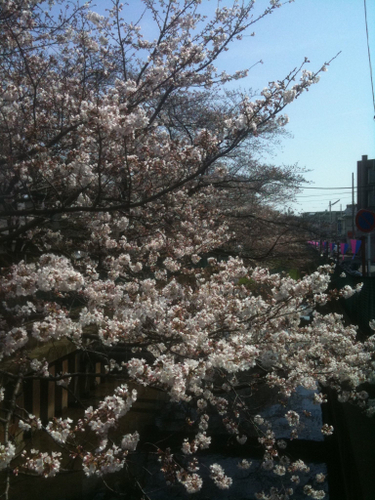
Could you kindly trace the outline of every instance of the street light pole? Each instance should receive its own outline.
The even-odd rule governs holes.
[[[329,208],[330,220],[330,234],[332,240],[332,213],[331,208],[341,200],[339,198],[338,200],[332,203],[330,200],[329,204]]]

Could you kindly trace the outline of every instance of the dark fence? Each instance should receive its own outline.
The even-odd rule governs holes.
[[[352,276],[346,273],[346,277],[340,277],[343,271],[339,266],[338,270],[333,274],[331,287],[334,288],[340,289],[349,284],[353,289],[358,283],[363,283],[362,290],[351,297],[347,299],[341,299],[341,304],[346,313],[349,317],[352,323],[357,324],[363,334],[370,335],[374,332],[370,329],[369,324],[370,320],[375,319],[375,277],[362,277]]]

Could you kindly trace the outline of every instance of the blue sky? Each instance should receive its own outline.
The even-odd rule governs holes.
[[[280,78],[307,56],[312,69],[317,69],[341,50],[340,56],[330,65],[328,72],[322,74],[321,81],[288,107],[287,112],[290,118],[289,130],[294,138],[285,140],[273,159],[277,163],[293,164],[297,161],[300,166],[312,171],[305,176],[316,187],[326,187],[351,186],[353,171],[356,179],[356,164],[363,154],[375,159],[375,125],[365,27],[364,2],[360,0],[299,0],[285,6],[257,26],[256,38],[251,39],[254,55],[262,57],[264,64],[255,68],[250,76],[259,86],[262,78],[266,80]],[[341,200],[334,208],[351,203],[351,190],[309,190],[302,191],[298,199],[299,204],[294,206],[297,211],[318,211],[327,209],[330,201]],[[373,68],[375,63],[375,1],[367,0],[368,25]]]
[[[365,25],[364,4],[363,0],[298,0],[284,6],[255,26],[256,37],[245,38],[221,63],[228,68],[251,64],[261,58],[264,63],[252,69],[247,79],[240,82],[243,87],[250,86],[255,89],[262,89],[270,80],[281,79],[308,56],[310,63],[307,69],[316,70],[341,51],[340,55],[331,64],[327,73],[322,73],[320,82],[288,107],[286,111],[290,119],[287,129],[293,137],[282,141],[281,147],[277,148],[272,156],[268,155],[266,159],[277,164],[297,164],[311,171],[306,174],[306,179],[312,182],[311,187],[350,187],[352,183],[352,172],[354,172],[356,186],[356,166],[363,154],[375,159],[375,126]],[[334,189],[328,190],[306,189],[297,196],[298,203],[292,205],[296,212],[328,210],[329,203],[340,199],[334,209],[344,208],[351,202],[351,189],[343,190]],[[375,1],[367,0],[368,27],[373,68],[375,67]],[[258,1],[257,9],[267,3]],[[207,5],[215,3],[207,0],[202,1]]]
[[[300,65],[307,56],[311,62],[306,69],[316,70],[341,51],[340,55],[332,62],[327,73],[322,74],[321,81],[289,106],[286,111],[290,119],[287,129],[293,137],[282,141],[282,145],[274,150],[272,155],[266,155],[265,160],[277,165],[297,163],[310,171],[306,175],[306,179],[312,182],[311,187],[333,188],[328,190],[306,189],[297,196],[298,203],[293,205],[296,212],[328,210],[329,203],[340,199],[334,209],[345,208],[346,204],[351,203],[351,189],[339,190],[334,188],[351,186],[353,171],[356,179],[356,166],[363,154],[375,159],[375,124],[366,36],[364,0],[298,0],[285,5],[255,25],[255,37],[246,37],[240,42],[236,42],[232,47],[218,62],[218,68],[229,72],[249,67],[261,58],[264,64],[253,67],[247,78],[235,83],[244,88],[263,89],[269,81],[281,80],[294,68]],[[375,69],[375,0],[367,0],[368,23],[372,61]],[[129,0],[124,12],[135,21],[137,13],[141,12],[142,0]],[[217,7],[217,0],[202,0],[202,9],[208,12]],[[145,37],[152,40],[153,36],[145,18],[140,25],[146,29]],[[269,3],[264,0],[257,0],[255,12],[263,10]],[[108,1],[98,1],[96,10],[100,11],[109,5]],[[231,0],[222,0],[223,5],[232,5]]]

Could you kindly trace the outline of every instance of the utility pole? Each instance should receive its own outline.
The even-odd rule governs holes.
[[[354,231],[355,225],[354,227],[355,221],[355,216],[354,199],[354,173],[352,173],[352,238],[354,238]]]

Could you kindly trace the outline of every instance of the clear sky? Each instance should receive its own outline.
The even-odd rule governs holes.
[[[298,196],[298,203],[292,206],[297,211],[322,211],[328,209],[329,203],[340,199],[334,209],[344,208],[351,200],[351,189],[342,190],[334,189],[338,187],[351,187],[353,171],[356,179],[356,166],[363,154],[375,159],[375,125],[366,34],[364,0],[296,0],[285,5],[255,25],[255,37],[245,37],[241,42],[237,42],[218,62],[219,69],[229,72],[245,68],[262,59],[264,64],[253,67],[247,78],[235,83],[244,88],[263,89],[269,81],[281,80],[294,68],[300,65],[307,56],[311,62],[306,69],[317,70],[340,51],[340,55],[332,62],[327,73],[322,73],[321,81],[285,109],[291,120],[287,127],[293,138],[283,140],[281,147],[275,149],[274,154],[265,158],[276,165],[297,163],[310,171],[306,175],[306,179],[312,182],[311,187],[324,187],[333,189],[305,189]],[[366,0],[371,54],[373,66],[375,70],[375,0]],[[129,0],[125,12],[135,18],[142,8],[142,0]],[[202,9],[207,12],[217,7],[217,0],[202,0]],[[260,11],[268,5],[267,0],[256,0],[256,11]],[[153,39],[152,33],[147,34],[147,19],[140,23],[146,38]],[[109,1],[97,1],[98,12],[107,6]],[[222,0],[222,4],[231,6],[232,0]]]
[[[270,81],[283,78],[292,69],[300,64],[306,55],[310,61],[307,69],[316,70],[341,51],[340,55],[331,64],[327,73],[322,73],[320,82],[288,107],[286,111],[290,119],[287,129],[293,137],[282,141],[281,147],[276,149],[273,156],[266,158],[276,164],[297,164],[311,171],[306,174],[306,179],[312,182],[311,187],[351,187],[353,171],[356,185],[356,166],[363,154],[375,159],[375,111],[373,105],[363,0],[297,0],[293,3],[285,5],[255,26],[256,37],[246,38],[235,46],[233,52],[228,52],[227,61],[223,61],[224,67],[245,66],[262,58],[263,64],[252,69],[247,79],[241,81],[241,85],[261,89]],[[340,200],[333,209],[345,208],[351,201],[351,189],[342,190],[334,189],[306,189],[297,196],[298,203],[293,205],[296,212],[328,210],[329,202]],[[367,0],[368,27],[373,70],[375,67],[375,0]],[[212,1],[202,0],[205,5],[216,4]],[[257,9],[267,3],[258,0]]]
[[[366,36],[366,30],[363,0],[297,0],[280,9],[257,26],[255,38],[249,40],[248,54],[263,58],[264,64],[255,68],[250,75],[253,87],[261,86],[261,80],[280,78],[307,56],[311,62],[309,66],[314,70],[341,51],[340,55],[330,66],[328,72],[322,74],[320,82],[286,109],[291,121],[288,127],[294,138],[285,140],[273,159],[277,163],[292,164],[296,162],[310,170],[306,177],[316,187],[351,187],[353,171],[356,179],[356,164],[363,154],[375,159],[375,124]],[[298,197],[297,211],[320,211],[328,208],[330,202],[340,199],[335,208],[351,203],[351,190],[323,190],[309,189],[302,192]],[[368,24],[373,70],[375,66],[375,0],[367,0]]]

